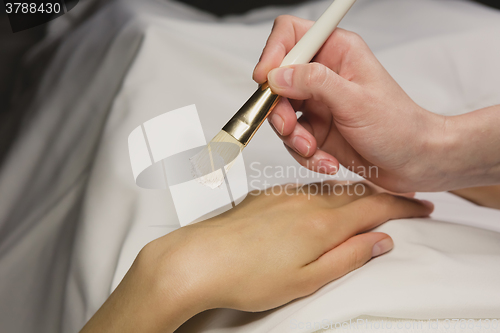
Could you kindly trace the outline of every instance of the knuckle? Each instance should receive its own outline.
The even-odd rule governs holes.
[[[280,15],[274,20],[273,29],[287,22],[291,22],[292,18],[292,16],[290,15]]]
[[[322,211],[321,212],[317,212],[312,215],[308,222],[308,227],[310,228],[316,233],[323,235],[327,233],[329,228],[329,224],[330,214]]]
[[[338,29],[334,32],[336,33],[337,47],[340,53],[345,54],[353,51],[355,52],[364,52],[368,47],[367,45],[361,36],[353,32],[341,29]]]
[[[355,46],[359,46],[364,44],[364,41],[362,37],[358,34],[354,32],[341,29],[343,30],[339,30],[339,35],[343,40],[345,42],[350,45]]]
[[[358,34],[354,32],[349,31],[348,36],[349,41],[350,39],[351,44],[356,45],[363,45],[364,43],[364,41],[362,37]]]
[[[304,81],[306,87],[309,88],[325,84],[325,83],[327,79],[327,67],[318,63],[312,63],[309,65],[309,69],[306,77]]]

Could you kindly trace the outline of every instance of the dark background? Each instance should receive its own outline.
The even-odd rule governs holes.
[[[246,0],[248,1],[240,0],[213,0],[209,1],[205,0],[176,0],[176,1],[185,3],[201,9],[207,11],[211,12],[219,16],[222,16],[230,14],[240,14],[255,8],[273,5],[287,5],[305,2],[304,0]],[[475,0],[478,2],[500,9],[500,0]]]

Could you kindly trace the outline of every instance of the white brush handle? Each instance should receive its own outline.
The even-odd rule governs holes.
[[[357,0],[335,0],[329,7],[308,31],[299,41],[286,56],[281,64],[281,67],[299,64],[306,64],[310,62],[322,46],[337,27],[340,22]]]

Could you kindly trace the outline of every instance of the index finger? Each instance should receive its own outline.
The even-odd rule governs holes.
[[[428,217],[432,212],[434,208],[433,204],[429,202],[401,196],[397,196],[386,193],[379,193],[353,202],[341,207],[336,210],[341,218],[340,223],[346,227],[339,229],[345,232],[344,238],[346,239],[360,233],[374,228],[390,220],[397,219],[424,217]]]
[[[267,81],[267,75],[269,71],[280,66],[282,61],[286,55],[295,45],[315,22],[288,15],[283,15],[276,18],[271,32],[258,64],[256,66],[253,73],[253,79],[258,83],[263,83]]]
[[[324,252],[329,251],[353,236],[363,233],[376,227],[390,220],[407,218],[426,217],[431,214],[434,208],[432,203],[409,198],[391,195],[387,193],[381,193],[355,200],[343,206],[338,208],[333,205],[329,208],[322,210],[318,210],[315,214],[315,219],[310,219],[309,224],[316,227],[321,233],[321,241],[319,245],[323,246]]]

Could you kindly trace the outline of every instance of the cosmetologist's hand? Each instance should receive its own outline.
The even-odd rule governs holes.
[[[374,183],[392,191],[400,193],[421,190],[434,190],[442,186],[443,172],[440,168],[444,162],[438,163],[439,153],[435,147],[443,134],[445,119],[418,106],[402,89],[378,61],[365,42],[355,33],[340,29],[334,32],[310,64],[275,69],[291,49],[314,22],[290,16],[282,16],[276,19],[274,27],[254,73],[254,78],[259,84],[268,80],[273,91],[284,97],[268,118],[292,155],[300,164],[312,170],[324,173],[336,173],[339,162]],[[304,112],[298,122],[295,111]],[[377,173],[373,167],[378,167]]]
[[[235,208],[214,218],[181,228],[148,244],[141,252],[121,283],[101,308],[87,324],[81,333],[98,332],[171,332],[192,316],[207,309],[218,308],[229,308],[247,311],[261,311],[277,307],[300,297],[311,294],[324,285],[363,265],[372,258],[389,251],[393,246],[393,241],[387,234],[368,231],[390,219],[428,216],[432,210],[432,204],[409,198],[380,193],[372,186],[361,184],[343,185],[331,182],[296,187],[295,183],[259,192],[251,192],[245,200]]]

